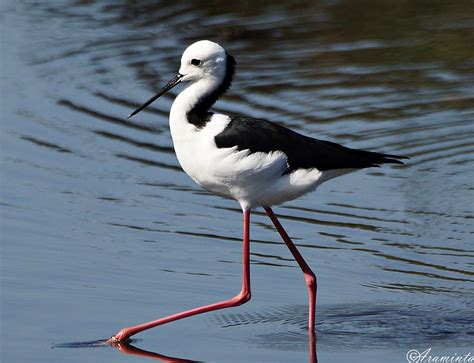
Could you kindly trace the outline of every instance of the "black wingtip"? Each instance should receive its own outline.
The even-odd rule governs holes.
[[[395,155],[386,154],[385,156],[384,154],[384,161],[383,159],[382,163],[387,163],[404,165],[404,162],[400,160],[409,160],[410,158],[405,156],[401,156]]]
[[[389,159],[385,161],[384,162],[384,163],[388,163],[395,164],[404,165],[404,162],[401,161],[396,159]]]

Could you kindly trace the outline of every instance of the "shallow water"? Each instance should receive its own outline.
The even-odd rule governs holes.
[[[474,353],[474,267],[473,222],[474,17],[471,2],[418,2],[330,1],[317,4],[277,2],[243,4],[216,1],[205,7],[201,2],[173,5],[142,1],[87,1],[66,2],[2,1],[2,38],[1,185],[2,283],[2,362],[90,362],[142,360],[96,344],[93,340],[107,338],[119,328],[232,296],[240,287],[241,213],[236,203],[203,192],[181,171],[174,154],[166,118],[176,90],[130,121],[125,117],[175,74],[182,50],[194,40],[207,38],[219,41],[237,58],[238,68],[232,90],[216,105],[215,110],[276,120],[302,133],[356,147],[411,156],[406,165],[362,171],[331,181],[312,194],[274,209],[319,278],[316,349],[318,361],[403,362],[408,350],[432,348],[432,355]],[[234,309],[187,319],[137,335],[134,346],[163,355],[207,362],[306,362],[311,360],[306,327],[306,289],[300,271],[264,214],[259,210],[252,215],[252,302]]]

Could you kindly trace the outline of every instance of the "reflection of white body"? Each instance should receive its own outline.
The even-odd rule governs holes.
[[[309,293],[309,311],[308,328],[313,341],[316,297],[316,278],[277,219],[270,207],[295,198],[314,189],[324,181],[357,169],[374,166],[384,163],[401,163],[397,156],[350,149],[334,143],[308,138],[269,121],[208,113],[209,109],[230,86],[234,70],[235,60],[218,44],[208,41],[201,41],[190,45],[183,54],[178,75],[165,86],[159,93],[130,115],[135,114],[173,87],[183,81],[191,81],[190,85],[178,95],[172,106],[170,114],[170,127],[176,154],[183,169],[195,182],[213,193],[238,200],[244,212],[243,267],[242,287],[240,293],[230,299],[186,311],[146,323],[123,329],[108,341],[114,344],[127,340],[131,336],[141,331],[189,316],[220,309],[241,305],[250,299],[250,268],[249,235],[250,209],[260,206],[264,208],[303,272]]]

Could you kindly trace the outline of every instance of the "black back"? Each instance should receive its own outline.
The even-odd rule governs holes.
[[[218,148],[225,148],[237,146],[238,150],[248,149],[251,153],[260,152],[268,153],[274,151],[281,151],[286,154],[288,161],[288,168],[287,173],[300,168],[306,169],[315,168],[322,171],[336,169],[377,167],[381,164],[387,163],[404,164],[398,159],[407,159],[405,157],[348,148],[333,142],[320,140],[308,137],[269,121],[261,119],[256,119],[237,116],[231,116],[231,121],[221,133],[215,136],[215,142]]]

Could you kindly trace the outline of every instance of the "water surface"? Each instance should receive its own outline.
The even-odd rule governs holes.
[[[240,287],[241,213],[236,202],[213,196],[200,189],[181,171],[173,151],[166,118],[177,88],[130,121],[125,117],[175,74],[183,48],[200,38],[219,41],[237,58],[238,70],[231,90],[214,108],[219,111],[275,120],[300,132],[353,147],[411,156],[406,165],[361,171],[324,184],[317,192],[274,209],[318,276],[317,347],[318,361],[403,362],[408,349],[432,349],[434,355],[474,352],[473,306],[474,288],[473,202],[474,116],[474,17],[471,2],[352,1],[247,3],[195,2],[176,4],[140,1],[67,1],[63,2],[2,1],[2,32],[1,191],[2,281],[2,360],[6,362],[90,362],[143,360],[104,347],[93,349],[82,343],[111,336],[118,328],[233,296]],[[210,362],[310,362],[306,324],[306,286],[298,268],[262,210],[252,215],[252,302],[238,308],[191,318],[139,334],[135,346],[167,356]]]

